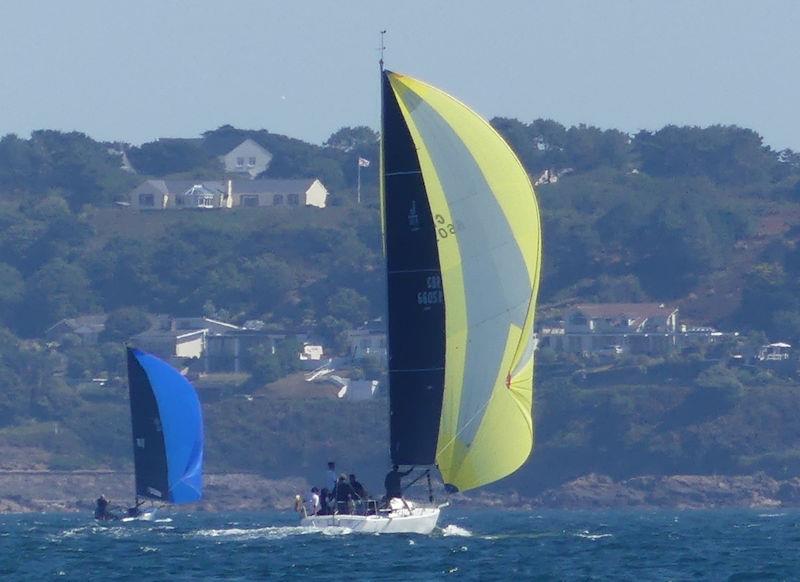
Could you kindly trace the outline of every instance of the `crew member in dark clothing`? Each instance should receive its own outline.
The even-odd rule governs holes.
[[[411,473],[415,467],[413,467],[407,471],[400,473],[398,465],[394,465],[392,470],[387,474],[385,479],[386,499],[387,503],[391,498],[402,498],[402,491],[401,478]]]
[[[336,485],[335,497],[336,501],[336,509],[338,514],[347,514],[351,513],[350,508],[350,503],[356,499],[356,494],[348,480],[347,474],[342,473]]]
[[[364,487],[356,478],[356,474],[349,474],[349,481],[352,488],[358,501],[364,501],[368,498],[368,494]]]
[[[108,520],[114,518],[108,511],[109,502],[105,496],[101,495],[96,501],[96,507],[94,513],[95,519],[100,520]]]
[[[327,488],[323,488],[320,493],[320,508],[316,515],[330,515],[331,511],[329,506],[330,494],[329,490]]]

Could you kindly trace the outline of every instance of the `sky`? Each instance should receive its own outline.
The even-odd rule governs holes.
[[[757,130],[772,148],[800,150],[800,75],[796,74],[800,56],[800,2],[789,0],[663,0],[546,1],[530,0],[401,0],[304,1],[235,0],[215,1],[3,0],[0,11],[0,135],[12,132],[26,137],[34,129],[79,130],[101,140],[141,143],[160,137],[191,137],[224,124],[251,129],[263,128],[320,144],[340,126],[379,125],[378,31],[387,29],[385,61],[390,69],[421,78],[457,96],[486,117],[550,118],[567,125],[584,123],[631,132],[671,125],[737,124]]]

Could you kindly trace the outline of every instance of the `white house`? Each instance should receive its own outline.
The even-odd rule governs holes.
[[[662,353],[677,345],[677,326],[678,308],[655,303],[608,303],[606,304],[587,304],[577,305],[567,310],[564,319],[563,328],[549,327],[540,329],[541,343],[542,347],[548,346],[560,351],[576,353],[603,353],[618,354],[623,352],[642,353]]]
[[[263,179],[248,181],[233,180],[232,187],[233,207],[253,207],[262,206],[285,207],[310,206],[325,208],[329,194],[325,186],[316,178],[303,178],[301,179]]]
[[[790,356],[792,347],[790,344],[782,342],[778,342],[761,346],[755,358],[760,362],[779,362],[790,359]]]
[[[228,199],[226,185],[220,181],[175,180],[149,179],[140,184],[130,192],[128,196],[131,208],[142,210],[185,209],[197,208],[206,209],[225,207]]]
[[[252,139],[248,138],[226,154],[219,156],[224,165],[226,173],[248,174],[252,179],[266,170],[269,166],[273,157],[271,153]]]
[[[325,208],[329,192],[317,178],[302,178],[300,179],[261,179],[255,180],[239,179],[198,181],[194,180],[151,179],[145,181],[132,190],[128,196],[131,208],[142,210],[188,209],[206,209],[273,206],[278,207],[292,207],[309,206]]]
[[[164,359],[169,359],[173,357],[182,358],[199,358],[204,354],[207,330],[203,329],[194,331],[154,330],[143,332],[131,338],[133,345]]]

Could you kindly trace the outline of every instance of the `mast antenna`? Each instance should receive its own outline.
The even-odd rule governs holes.
[[[380,53],[380,58],[379,63],[381,71],[385,70],[384,69],[384,53],[386,48],[384,41],[384,37],[387,31],[388,30],[380,30],[380,48],[379,46]]]

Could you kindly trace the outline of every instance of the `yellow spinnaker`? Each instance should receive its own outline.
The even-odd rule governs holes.
[[[449,95],[421,81],[387,71],[389,82],[416,149],[434,224],[444,293],[446,337],[443,401],[435,459],[446,483],[462,491],[496,481],[515,471],[530,455],[534,438],[532,415],[533,391],[533,323],[541,260],[541,229],[537,201],[527,173],[509,146],[483,118]]]

